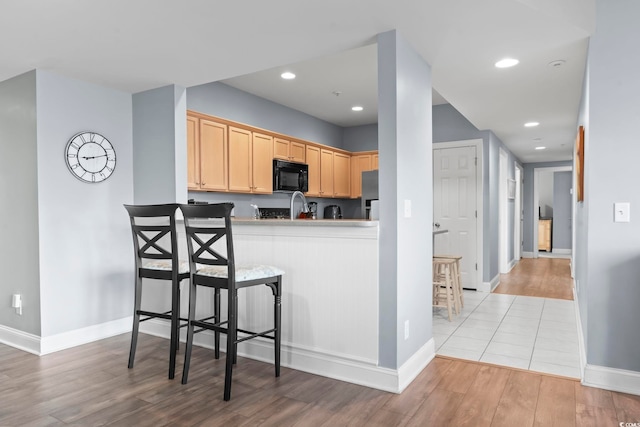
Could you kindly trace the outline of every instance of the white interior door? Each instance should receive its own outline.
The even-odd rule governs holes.
[[[464,288],[478,289],[477,261],[477,203],[476,146],[466,146],[465,147],[434,149],[434,167],[434,227],[448,230],[447,233],[436,235],[434,239],[434,254],[461,255],[461,277]]]

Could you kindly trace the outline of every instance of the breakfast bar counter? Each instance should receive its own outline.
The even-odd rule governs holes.
[[[356,220],[333,220],[247,219],[235,218],[232,224],[236,264],[265,264],[275,266],[285,271],[282,288],[282,364],[292,368],[375,387],[381,387],[375,373],[378,369],[378,242],[379,228],[378,221]],[[253,289],[242,289],[239,294],[240,311],[239,326],[251,330],[261,330],[273,323],[272,311],[267,308],[273,297],[267,286]],[[262,360],[271,360],[273,356],[272,343],[256,339],[239,344],[239,355]],[[211,347],[214,338],[205,332],[196,335],[196,345]],[[198,298],[199,311],[208,312],[213,299]],[[182,307],[186,311],[186,286],[183,290]]]

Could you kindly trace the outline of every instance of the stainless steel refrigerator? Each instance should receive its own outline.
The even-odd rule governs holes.
[[[368,171],[362,172],[362,187],[361,208],[362,218],[367,219],[378,219],[377,215],[378,191],[378,180],[379,174],[377,169],[373,171]]]

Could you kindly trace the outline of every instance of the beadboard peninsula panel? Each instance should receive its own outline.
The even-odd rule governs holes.
[[[285,226],[234,225],[234,242],[237,262],[271,264],[284,270],[282,308],[283,341],[293,346],[370,363],[377,364],[378,338],[378,253],[377,228],[325,227],[302,228]],[[267,287],[247,290],[242,300],[241,319],[250,328],[258,328],[272,324],[272,295]]]

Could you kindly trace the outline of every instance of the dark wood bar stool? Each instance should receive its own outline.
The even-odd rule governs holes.
[[[215,359],[219,358],[219,347],[220,333],[227,334],[224,401],[230,400],[231,394],[232,372],[237,356],[237,344],[256,337],[264,337],[274,341],[274,350],[275,376],[279,378],[280,372],[281,323],[281,287],[283,271],[275,267],[263,265],[236,265],[234,254],[230,213],[234,206],[230,203],[205,205],[180,205],[184,217],[191,275],[190,281],[188,327],[182,383],[187,384],[194,333],[204,330],[214,330],[214,343]],[[273,315],[274,327],[261,332],[254,332],[238,328],[238,289],[250,287],[264,284],[270,288],[274,296]],[[209,312],[205,317],[196,319],[196,300],[197,288],[202,286],[214,289],[214,312],[212,317]],[[227,290],[227,320],[221,320],[220,299],[221,288]],[[239,338],[238,333],[244,335]]]
[[[140,322],[156,318],[169,320],[171,324],[170,355],[169,360],[169,379],[173,379],[175,375],[176,355],[179,344],[179,336],[180,320],[187,320],[180,318],[180,281],[189,278],[189,264],[185,261],[179,261],[178,254],[175,215],[179,204],[163,204],[161,205],[123,205],[129,213],[133,237],[135,258],[135,296],[132,335],[128,367],[133,368]],[[142,289],[142,278],[165,280],[171,282],[171,309],[164,312],[154,312],[141,309]]]

